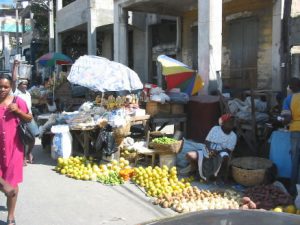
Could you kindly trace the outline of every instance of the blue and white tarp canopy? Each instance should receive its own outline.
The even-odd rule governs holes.
[[[112,61],[102,57],[85,55],[76,60],[72,66],[68,79],[71,83],[83,86],[95,91],[105,92],[110,91],[131,91],[143,89],[143,85],[137,73],[132,70],[126,66],[122,64]]]

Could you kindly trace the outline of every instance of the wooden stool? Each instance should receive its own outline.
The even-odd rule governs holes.
[[[163,162],[161,160],[161,156],[165,156],[163,157],[164,159],[169,156],[171,156],[174,160],[176,154],[162,150],[158,150],[145,148],[141,148],[137,150],[137,154],[135,160],[135,166],[136,166],[139,159],[139,155],[151,156],[151,166],[154,167],[155,165],[155,156],[158,155],[160,160],[160,166],[162,166]]]
[[[151,156],[151,163],[152,167],[154,167],[155,161],[155,157],[156,151],[152,149],[150,149],[143,147],[145,148],[141,148],[137,149],[137,154],[135,160],[135,166],[136,166],[139,159],[139,155],[142,155]]]

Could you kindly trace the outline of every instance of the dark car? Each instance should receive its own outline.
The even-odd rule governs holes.
[[[211,210],[207,211],[203,211],[185,214],[156,221],[148,222],[142,225],[276,225],[300,225],[300,215],[296,215],[284,213],[276,213],[268,211],[252,210]]]

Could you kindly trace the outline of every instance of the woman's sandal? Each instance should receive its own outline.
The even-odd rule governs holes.
[[[8,219],[7,221],[7,225],[16,225],[16,223],[15,219],[11,220]]]

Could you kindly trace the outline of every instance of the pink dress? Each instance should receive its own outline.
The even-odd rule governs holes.
[[[15,113],[10,112],[8,108],[0,105],[0,176],[11,185],[15,188],[23,179],[23,167],[24,151],[24,147],[19,137],[17,132],[17,128],[19,123],[19,117],[14,114]],[[21,111],[28,113],[28,109],[25,101],[17,97],[16,103]]]

